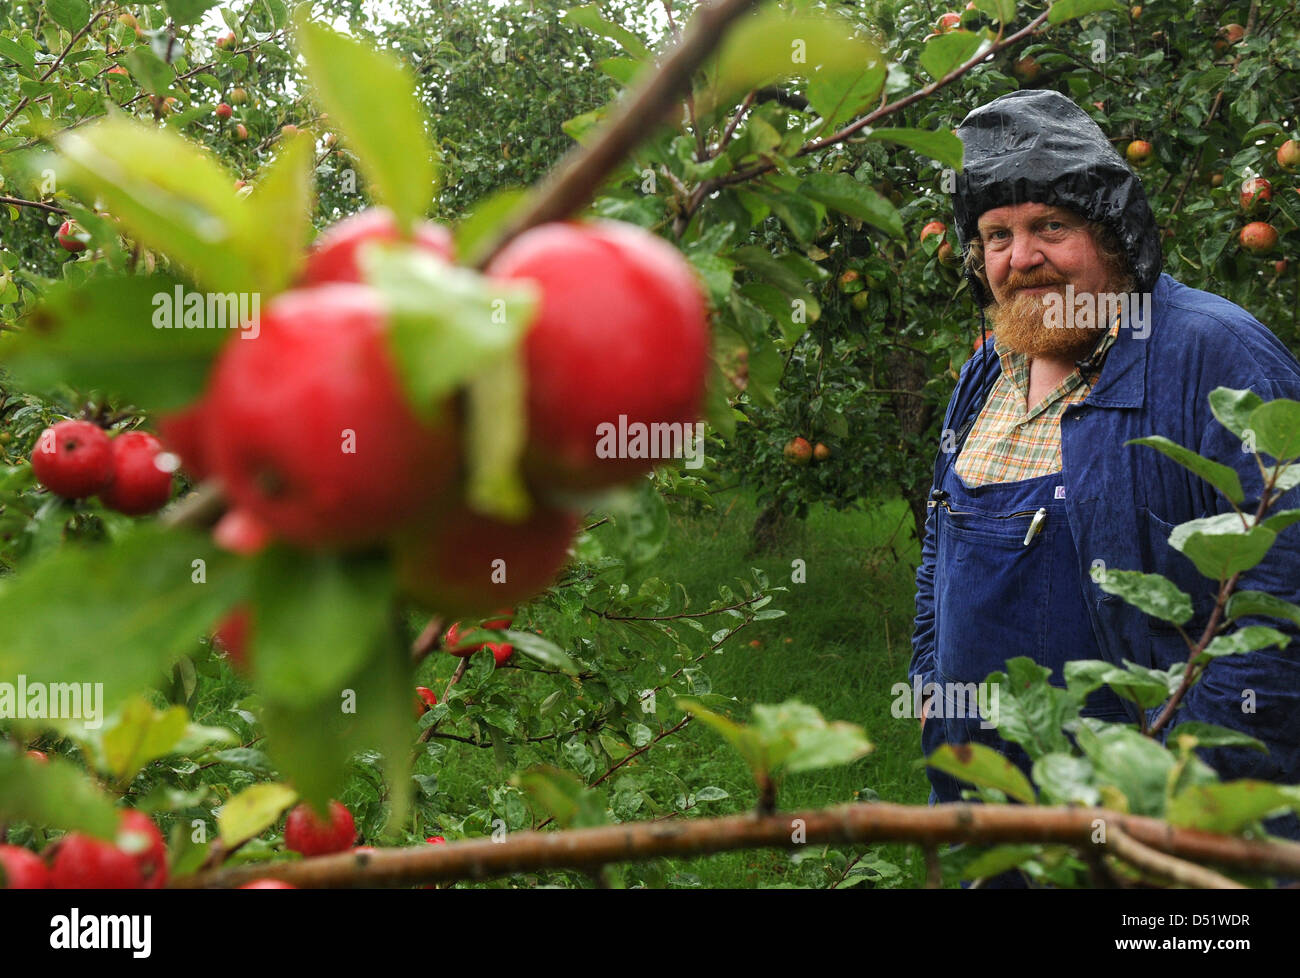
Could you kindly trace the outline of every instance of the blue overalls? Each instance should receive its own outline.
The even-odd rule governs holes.
[[[981,743],[1000,751],[1029,776],[1031,761],[1019,745],[1004,741],[976,715],[958,716],[952,684],[982,683],[991,672],[1005,671],[1007,659],[1022,655],[1052,669],[1051,683],[1064,687],[1064,663],[1073,659],[1104,659],[1094,635],[1079,574],[1079,562],[1067,519],[1062,472],[1016,481],[968,487],[956,472],[956,451],[944,461],[944,473],[927,504],[933,514],[936,551],[934,587],[936,673],[930,678],[947,690],[942,717],[928,717],[922,731],[922,747],[927,757],[941,744]],[[1083,714],[1115,722],[1130,722],[1120,699],[1104,686],[1090,695]],[[930,803],[961,801],[961,791],[972,787],[932,768],[926,768],[932,787]],[[994,887],[1017,886],[1018,872],[988,881]]]

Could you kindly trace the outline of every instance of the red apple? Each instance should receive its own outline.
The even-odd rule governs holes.
[[[1128,144],[1125,155],[1131,165],[1138,167],[1146,167],[1153,159],[1153,148],[1150,142],[1142,140],[1134,140]]]
[[[1250,213],[1263,207],[1272,200],[1272,190],[1271,183],[1264,178],[1254,177],[1243,181],[1239,197],[1239,202],[1243,212]]]
[[[813,448],[811,444],[802,437],[796,437],[787,443],[783,449],[783,453],[787,461],[797,465],[805,465],[811,460]]]
[[[84,233],[75,221],[68,220],[61,225],[56,234],[57,243],[66,251],[70,253],[80,253],[86,250],[88,244],[79,237]]]
[[[359,256],[360,248],[371,243],[395,243],[402,240],[402,233],[392,212],[385,208],[373,207],[342,220],[323,231],[313,243],[300,279],[301,284],[313,285],[328,282],[363,282]],[[452,235],[445,227],[429,222],[419,222],[410,241],[416,246],[450,263],[453,257]]]
[[[292,809],[287,818],[284,836],[286,847],[307,857],[342,851],[352,847],[356,841],[356,832],[353,816],[341,802],[334,800],[329,803],[329,818],[325,821],[308,803],[301,803]]]
[[[37,440],[31,459],[33,473],[39,482],[56,495],[69,499],[82,499],[99,493],[113,477],[113,446],[107,434],[95,424],[80,420],[66,420],[44,430]]]
[[[1278,240],[1278,233],[1269,223],[1256,221],[1248,224],[1242,228],[1239,237],[1242,247],[1253,253],[1266,253],[1276,247]]]

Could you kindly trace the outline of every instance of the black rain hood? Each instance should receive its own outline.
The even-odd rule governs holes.
[[[955,220],[963,252],[977,235],[978,217],[992,208],[1027,202],[1066,207],[1113,230],[1122,246],[1139,292],[1151,292],[1163,268],[1160,234],[1138,177],[1113,148],[1098,125],[1068,97],[1051,90],[1015,91],[971,111],[955,131],[964,146],[963,170],[957,174],[953,200]],[[993,299],[972,272],[966,275],[982,309]]]

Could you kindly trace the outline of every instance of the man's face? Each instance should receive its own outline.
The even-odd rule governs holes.
[[[997,337],[1011,349],[1031,356],[1073,361],[1087,354],[1110,323],[1093,323],[1091,328],[1051,328],[1046,325],[1047,296],[1054,291],[1064,299],[1065,286],[1072,283],[1075,295],[1115,291],[1118,269],[1108,268],[1083,219],[1068,209],[1031,202],[990,209],[978,219],[978,231],[984,248],[985,272],[995,303],[988,310]],[[1067,327],[1072,323],[1072,308],[1061,302],[1058,308],[1062,310]]]

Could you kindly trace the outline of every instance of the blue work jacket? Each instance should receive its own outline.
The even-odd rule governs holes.
[[[1252,390],[1262,399],[1300,399],[1300,362],[1268,329],[1240,307],[1219,296],[1191,288],[1162,273],[1154,287],[1148,328],[1122,327],[1085,402],[1067,408],[1061,418],[1062,481],[1068,523],[1078,555],[1078,576],[1101,657],[1117,665],[1126,660],[1161,670],[1188,658],[1188,648],[1174,627],[1149,617],[1118,597],[1103,592],[1090,574],[1096,560],[1107,568],[1163,574],[1193,598],[1194,618],[1184,627],[1198,640],[1213,607],[1218,586],[1166,542],[1174,525],[1233,510],[1231,504],[1208,483],[1149,446],[1123,445],[1129,439],[1160,434],[1238,471],[1245,494],[1244,512],[1253,513],[1263,488],[1255,456],[1212,415],[1207,396],[1218,386]],[[1175,723],[1198,721],[1235,729],[1265,742],[1269,754],[1238,748],[1203,749],[1200,754],[1224,779],[1255,778],[1285,783],[1300,783],[1300,629],[1273,618],[1248,618],[1239,624],[1264,624],[1286,633],[1291,641],[1284,651],[1274,647],[1213,660],[1175,715]],[[927,520],[917,576],[916,615],[909,680],[936,681],[934,591],[936,553],[933,508]],[[1282,531],[1263,562],[1241,575],[1237,588],[1259,590],[1300,605],[1300,523]],[[1002,368],[991,341],[963,366],[943,426],[954,433],[977,415]],[[1268,512],[1300,507],[1300,485],[1286,493]],[[933,485],[938,487],[957,453],[938,453]],[[978,616],[968,624],[974,637],[982,626]],[[1016,615],[1014,605],[987,614]],[[1124,701],[1136,723],[1138,706]]]

